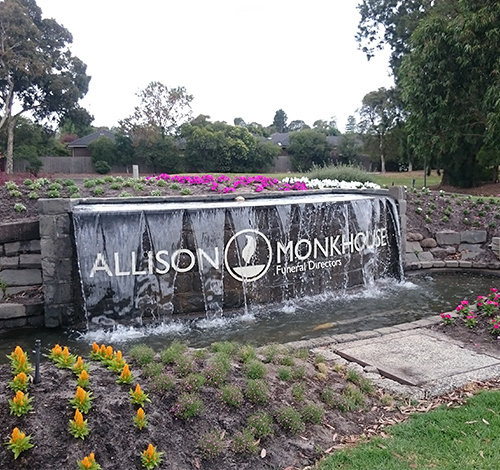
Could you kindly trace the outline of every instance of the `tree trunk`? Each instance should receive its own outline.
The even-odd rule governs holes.
[[[10,116],[7,121],[7,144],[6,161],[6,165],[5,170],[7,174],[13,174],[13,156],[14,134],[15,126],[17,118]]]
[[[411,160],[408,164],[408,172],[412,172],[413,170],[413,166]]]
[[[380,150],[381,171],[381,173],[386,173],[385,164],[385,158],[384,151],[383,138],[380,138],[380,142],[379,146]]]
[[[492,179],[493,183],[498,183],[499,171],[499,165],[495,165],[493,168],[493,177]]]

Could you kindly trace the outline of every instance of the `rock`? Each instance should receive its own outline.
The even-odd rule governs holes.
[[[406,240],[409,242],[416,242],[420,241],[424,239],[423,235],[419,233],[408,232],[406,236]]]
[[[418,253],[422,251],[423,251],[421,246],[419,242],[407,242],[406,245],[406,253]]]
[[[460,234],[459,232],[451,231],[438,231],[440,232],[436,232],[435,237],[436,240],[439,245],[456,245],[460,244]]]
[[[451,246],[448,246],[444,247],[438,247],[430,249],[430,251],[436,259],[437,258],[443,259],[446,257],[450,255],[452,255],[456,253],[456,251],[455,247]]]
[[[487,232],[484,230],[471,230],[467,231],[460,232],[460,243],[469,243],[473,244],[480,243],[485,243],[487,239]]]
[[[424,238],[420,243],[421,247],[424,248],[433,248],[437,247],[437,243],[435,239],[431,238]]]

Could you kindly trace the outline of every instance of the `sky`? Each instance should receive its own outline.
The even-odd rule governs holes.
[[[391,87],[393,82],[388,65],[389,52],[383,51],[369,61],[359,49],[355,37],[359,20],[356,0],[250,0],[141,0],[36,0],[45,17],[51,17],[68,29],[73,36],[71,51],[87,65],[87,72],[91,77],[88,93],[80,103],[94,116],[93,126],[116,126],[120,120],[130,116],[139,102],[136,94],[154,80],[170,87],[183,86],[194,98],[191,104],[194,118],[200,114],[209,115],[211,121],[225,121],[230,125],[236,117],[266,126],[271,124],[277,109],[284,109],[289,121],[302,120],[311,127],[317,119],[329,120],[334,116],[340,130],[344,130],[348,117],[359,109],[364,95],[381,87]]]

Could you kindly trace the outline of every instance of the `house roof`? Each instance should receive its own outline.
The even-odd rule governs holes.
[[[95,141],[102,137],[105,137],[115,141],[115,137],[114,133],[110,131],[105,129],[101,129],[81,138],[74,141],[68,144],[68,148],[81,147],[87,148],[90,143]]]

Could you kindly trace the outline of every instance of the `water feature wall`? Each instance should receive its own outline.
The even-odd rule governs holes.
[[[401,231],[397,204],[384,190],[372,194],[342,194],[334,193],[258,198],[238,202],[233,200],[168,202],[81,201],[71,209],[78,264],[77,268],[85,314],[90,325],[135,324],[187,315],[218,315],[223,312],[257,303],[277,302],[333,290],[338,291],[365,284],[384,276],[401,277]]]

